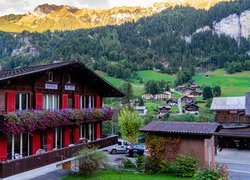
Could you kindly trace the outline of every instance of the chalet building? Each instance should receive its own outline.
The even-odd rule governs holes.
[[[195,91],[191,91],[189,94],[194,96],[197,97],[202,97],[203,93],[202,95],[202,92],[194,90]]]
[[[166,114],[170,113],[171,111],[171,106],[168,104],[164,105],[162,105],[158,107],[158,117],[161,118]]]
[[[150,100],[154,98],[155,97],[151,94],[147,93],[148,94],[143,94],[142,97],[142,99],[146,100]]]
[[[196,84],[191,84],[189,88],[193,91],[200,91],[200,86]]]
[[[186,95],[181,98],[181,102],[189,103],[194,102],[195,102],[195,96],[191,95]]]
[[[166,103],[172,106],[174,106],[178,105],[178,100],[176,99],[170,99],[166,101]]]
[[[168,100],[166,99],[171,99],[172,95],[170,92],[166,92],[162,93],[154,95],[154,99],[159,101]]]
[[[71,151],[67,155],[74,153],[77,148],[79,149],[81,142],[92,142],[98,140],[101,142],[103,137],[102,130],[102,122],[106,120],[110,120],[112,115],[112,109],[102,109],[102,99],[105,97],[122,97],[123,94],[81,63],[73,61],[74,62],[64,62],[12,70],[4,70],[0,71],[0,109],[1,113],[0,124],[0,159],[2,163],[0,168],[10,165],[10,162],[14,161],[13,167],[16,165],[14,160],[18,159],[19,165],[15,172],[12,167],[11,172],[5,171],[6,175],[0,174],[0,178],[37,167],[40,165],[33,165],[33,167],[22,166],[20,159],[26,162],[29,158],[34,158],[36,154],[40,159],[36,164],[45,165],[60,160],[50,157],[46,154],[46,159],[38,155],[51,152],[55,151],[59,156],[64,150]],[[104,139],[108,142],[110,140]]]
[[[250,149],[250,118],[249,114],[250,110],[250,93],[247,93],[246,96],[238,97],[223,97],[213,98],[212,104],[210,109],[216,112],[215,121],[221,124],[222,128],[217,134],[218,136],[218,144],[220,148],[224,148],[224,147],[228,148],[249,149]]]
[[[184,106],[185,113],[188,114],[199,114],[200,107],[193,102],[189,103]]]
[[[181,92],[185,90],[186,86],[185,85],[181,85],[175,88],[175,90],[179,92]]]
[[[212,167],[215,165],[214,152],[214,133],[218,131],[219,127],[217,123],[185,122],[171,122],[157,121],[153,121],[139,130],[146,134],[146,144],[150,154],[154,153],[158,153],[157,156],[170,162],[175,161],[176,157],[181,154],[186,155],[190,155],[194,156],[198,158],[200,167]],[[164,144],[160,151],[154,149],[155,147],[159,147],[159,144],[155,145],[149,140],[153,139],[152,136],[158,138]],[[158,142],[157,140],[152,142]]]
[[[133,108],[137,111],[138,111],[138,112],[140,116],[144,116],[147,115],[147,111],[148,111],[146,106],[137,106]]]

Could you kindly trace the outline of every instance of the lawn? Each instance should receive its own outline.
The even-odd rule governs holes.
[[[217,70],[205,73],[194,75],[193,79],[196,83],[200,85],[213,86],[219,85],[221,87],[222,91],[222,96],[241,96],[245,95],[245,93],[250,91],[250,71],[246,71],[238,73],[232,74],[227,74],[225,70],[223,69],[219,69]],[[205,75],[209,75],[212,77],[208,78],[205,78]]]
[[[126,173],[115,172],[109,171],[99,170],[97,173],[97,175],[90,177],[84,177],[79,175],[75,176],[74,175],[65,177],[64,176],[63,180],[80,180],[84,179],[89,180],[191,180],[191,178],[182,178],[176,177],[173,175],[160,174],[152,175],[145,175]]]
[[[166,104],[166,101],[144,101],[144,106],[146,106],[148,110],[148,113],[151,114],[156,114],[157,110],[158,110],[158,106],[165,104]]]
[[[151,80],[154,80],[158,81],[163,80],[171,82],[173,84],[175,80],[175,76],[166,74],[159,72],[151,70],[146,70],[142,71],[138,71],[138,76],[142,78],[144,82]]]

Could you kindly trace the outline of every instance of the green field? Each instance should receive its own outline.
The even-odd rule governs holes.
[[[151,80],[155,80],[158,81],[163,80],[171,82],[173,84],[175,80],[175,76],[162,73],[155,71],[149,70],[146,70],[142,71],[138,71],[138,76],[143,79],[144,82]]]
[[[210,86],[214,86],[218,85],[221,87],[222,91],[222,96],[243,96],[246,92],[250,92],[250,71],[246,71],[238,73],[232,74],[227,74],[225,70],[223,69],[219,69],[217,70],[205,73],[201,73],[194,76],[193,79],[195,82],[201,86],[203,85]],[[150,70],[145,70],[147,71],[138,71],[138,76],[143,79],[144,83],[147,81],[152,80],[161,80],[163,79],[172,83],[173,85],[175,78],[175,76],[170,75]],[[124,82],[122,79],[110,77],[105,73],[103,72],[97,71],[98,74],[103,77],[112,84],[117,87],[120,87]],[[134,90],[134,94],[135,96],[139,96],[144,93],[144,85],[145,84],[141,84],[137,81],[138,80],[132,79],[132,85]],[[178,97],[178,98],[182,96],[181,95],[174,93],[174,95]],[[210,75],[211,77],[210,78],[206,78],[205,75]]]
[[[245,93],[250,91],[250,71],[246,71],[238,73],[232,74],[227,74],[225,70],[221,69],[220,69],[202,74],[198,74],[193,77],[193,79],[196,83],[200,85],[213,86],[218,85],[221,87],[222,91],[222,96],[241,96],[245,95]],[[212,77],[208,78],[205,78],[205,75],[209,75]]]
[[[161,80],[165,80],[170,82],[173,83],[175,79],[175,77],[170,75],[154,71],[150,70],[145,70],[147,71],[138,71],[138,76],[143,79],[143,83],[144,82],[151,80],[156,80],[160,81]],[[117,87],[121,87],[124,82],[124,80],[118,78],[110,77],[105,73],[100,71],[96,71],[97,75],[98,74],[109,82],[113,85]],[[140,84],[137,80],[133,79],[132,80],[132,84],[134,92],[134,95],[138,97],[144,93],[144,84]]]
[[[146,175],[127,173],[122,173],[118,172],[106,171],[100,170],[95,176],[89,177],[84,177],[79,175],[75,175],[64,177],[63,180],[80,180],[84,179],[89,180],[191,180],[191,178],[183,178],[177,177],[173,175],[161,174],[150,175]]]

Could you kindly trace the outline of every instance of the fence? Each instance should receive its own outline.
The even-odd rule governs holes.
[[[112,136],[110,137],[109,137],[94,141],[73,146],[74,147],[68,147],[57,150],[52,151],[39,155],[35,155],[31,156],[21,159],[11,161],[2,163],[0,163],[0,178],[4,178],[10,176],[27,171],[44,166],[54,163],[59,162],[65,159],[67,159],[73,157],[76,152],[80,150],[89,146],[97,147],[98,148],[102,148],[111,145],[116,144],[117,140],[117,136]]]

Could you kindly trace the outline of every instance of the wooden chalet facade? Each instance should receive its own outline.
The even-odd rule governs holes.
[[[184,106],[185,113],[188,114],[199,114],[200,107],[193,102],[189,103]]]
[[[181,102],[189,103],[194,102],[195,102],[195,96],[191,95],[186,95],[181,98]]]
[[[84,65],[78,62],[64,62],[12,70],[6,70],[0,71],[0,109],[1,115],[0,122],[0,161],[4,162],[40,154],[73,146],[79,144],[83,141],[88,142],[97,140],[102,138],[102,121],[111,119],[110,114],[105,116],[106,111],[102,107],[102,99],[105,97],[121,97],[124,95]],[[25,119],[15,124],[15,127],[20,129],[13,129],[9,116],[17,117],[20,112],[24,113],[29,111],[34,114],[44,113],[45,116],[54,111],[59,114],[68,110],[85,110],[92,118],[86,118],[82,121],[77,123],[73,119],[70,124],[50,124],[44,128],[42,123],[36,126],[37,129],[32,129],[32,122],[30,129],[21,127],[23,123],[27,123]],[[99,116],[93,113],[103,114]],[[43,120],[45,124],[46,119]]]
[[[250,117],[248,113],[250,110],[250,93],[247,93],[246,96],[238,97],[224,97],[214,98],[210,109],[216,112],[215,120],[222,126],[221,130],[217,133],[218,139],[218,143],[221,148],[225,147],[230,148],[246,149],[250,149]]]

